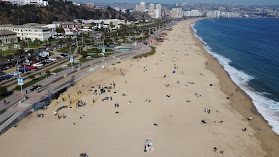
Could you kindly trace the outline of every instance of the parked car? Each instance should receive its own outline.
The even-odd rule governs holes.
[[[18,67],[17,70],[18,70],[22,73],[30,71],[31,69],[24,68],[22,67]]]
[[[9,75],[12,75],[14,77],[22,73],[23,72],[15,71],[13,73],[9,73]]]
[[[49,63],[54,62],[52,60],[48,59],[44,61],[47,63]]]
[[[37,67],[31,66],[25,66],[26,69],[37,69]]]
[[[0,71],[0,76],[5,75],[7,73]]]
[[[31,66],[38,67],[44,66],[45,65],[41,63],[36,63]]]
[[[3,76],[2,75],[1,80],[5,80],[13,77],[13,75],[10,75],[8,74]]]
[[[49,58],[48,60],[54,61],[58,60],[55,58]]]

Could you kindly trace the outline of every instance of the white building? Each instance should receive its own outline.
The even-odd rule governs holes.
[[[2,0],[0,1],[5,1],[9,2],[13,4],[20,5],[35,5],[48,6],[48,1],[46,0]]]
[[[136,5],[136,11],[141,12],[145,12],[146,4],[146,2],[144,1],[142,2],[139,3],[141,4]]]
[[[183,16],[182,8],[172,8],[171,13],[171,17],[176,18],[182,18]]]
[[[23,25],[2,25],[0,26],[0,30],[8,30],[17,33],[17,37],[21,40],[26,40],[31,39],[29,40],[34,41],[36,38],[40,40],[40,41],[44,41],[48,39],[51,35],[49,29],[47,28],[42,27],[37,24],[27,24]]]
[[[94,20],[90,19],[92,20],[82,20],[82,23],[85,24],[89,23],[93,23],[96,25],[93,27],[101,29],[102,28],[109,28],[109,24],[110,26],[111,22],[114,27],[110,29],[118,29],[123,25],[128,24],[130,23],[126,23],[125,20],[115,19],[106,19]]]
[[[155,15],[156,13],[155,18],[160,18],[161,16],[161,6],[162,5],[158,4],[156,6],[156,11]]]
[[[149,4],[148,13],[148,15],[152,17],[153,18],[155,18],[155,13],[154,4],[150,3],[152,4]]]
[[[193,10],[189,11],[185,11],[184,13],[184,16],[189,17],[198,17],[203,16],[203,12],[202,12],[198,10]]]

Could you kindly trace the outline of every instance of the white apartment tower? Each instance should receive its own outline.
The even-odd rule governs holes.
[[[171,13],[171,17],[176,18],[182,18],[183,16],[182,8],[172,8]]]
[[[155,18],[155,13],[154,4],[150,3],[152,4],[149,4],[148,13],[148,15],[152,17],[153,18]]]
[[[156,14],[155,18],[160,18],[161,16],[161,6],[162,5],[158,4],[156,6]]]
[[[140,2],[140,4],[136,5],[136,11],[141,12],[145,12],[146,4],[146,2],[142,1],[144,2]]]

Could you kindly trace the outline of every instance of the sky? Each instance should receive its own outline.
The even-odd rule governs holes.
[[[145,0],[148,3],[157,3],[166,4],[185,3],[185,2],[192,3],[201,3],[218,4],[224,4],[243,5],[279,5],[279,0],[174,0]],[[75,2],[88,3],[107,3],[105,4],[114,3],[138,3],[143,0],[71,0]]]

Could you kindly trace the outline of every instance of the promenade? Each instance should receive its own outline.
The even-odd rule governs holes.
[[[133,49],[129,51],[123,51],[119,53],[116,53],[108,57],[104,57],[96,59],[86,62],[74,67],[73,69],[71,68],[66,69],[37,83],[43,86],[27,94],[24,90],[30,91],[31,86],[23,90],[23,98],[20,91],[16,91],[10,96],[5,99],[7,103],[5,105],[2,100],[0,104],[0,134],[4,133],[8,128],[12,127],[12,125],[26,116],[34,103],[41,101],[50,95],[48,94],[52,94],[56,92],[60,89],[67,86],[64,82],[68,82],[72,79],[71,75],[76,81],[92,72],[101,67],[118,62],[125,59],[133,57],[137,55],[149,52],[151,50],[149,46],[139,43],[137,49]],[[25,97],[28,96],[28,99]]]

